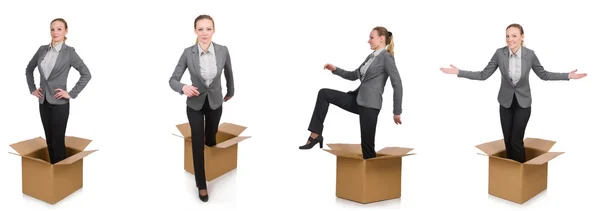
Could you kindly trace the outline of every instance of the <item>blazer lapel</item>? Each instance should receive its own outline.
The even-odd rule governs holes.
[[[63,43],[63,45],[60,50],[54,66],[47,79],[48,80],[50,80],[55,77],[59,74],[59,68],[66,63],[69,62],[67,55],[65,55],[65,49],[67,48],[66,44]]]
[[[40,78],[46,79],[46,76],[45,76],[41,67],[41,64],[46,55],[47,54],[49,45],[45,46],[45,49],[40,57],[38,57],[38,60],[37,65],[41,76],[43,76]]]
[[[193,67],[191,71],[195,72],[198,76],[198,77],[204,86],[207,87],[205,82],[201,75],[201,73],[199,61],[200,51],[199,44],[196,44],[192,49],[192,57]]]
[[[503,71],[503,74],[511,86],[516,87],[516,85],[515,84],[510,81],[512,81],[510,77],[510,62],[509,64],[510,49],[507,45],[503,51],[504,55],[501,59],[502,65],[505,67],[500,70]],[[518,81],[517,85],[519,83]]]
[[[381,55],[383,54],[383,52],[373,58],[373,60],[367,69],[365,73],[364,80],[362,81],[366,81],[370,79],[374,73],[372,72],[376,70],[372,69],[378,64],[379,60],[383,58]],[[365,62],[366,64],[366,61]]]
[[[369,57],[371,56],[367,56],[367,58],[363,61],[358,68],[359,74],[359,79],[362,81],[363,76],[361,72],[362,67],[363,67],[370,58]]]
[[[501,68],[501,72],[502,71],[504,72],[502,73],[508,77],[509,77],[509,60],[510,50],[508,46],[503,50],[504,55],[501,59],[501,66],[502,64],[503,68]]]
[[[528,72],[526,66],[526,64],[528,64],[527,60],[528,60],[527,54],[528,51],[529,50],[524,47],[521,47],[521,73],[519,81],[518,80],[517,85],[521,84],[524,79],[525,72]]]
[[[224,62],[224,56],[222,54],[222,49],[220,45],[213,43],[213,44],[215,51],[216,62],[217,72],[217,78],[220,74],[219,75],[221,67],[221,66]]]

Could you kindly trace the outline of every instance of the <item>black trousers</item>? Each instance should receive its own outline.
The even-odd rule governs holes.
[[[214,110],[210,109],[208,97],[200,110],[194,110],[187,106],[187,115],[191,130],[192,146],[192,152],[196,184],[199,189],[207,189],[204,160],[204,145],[211,147],[216,145],[216,136],[222,112],[222,106]]]
[[[526,161],[525,149],[523,141],[526,127],[531,114],[531,107],[525,108],[520,107],[517,100],[516,96],[513,96],[513,100],[510,108],[507,108],[500,106],[500,116],[502,128],[506,150],[507,158],[523,163]]]
[[[70,103],[59,105],[55,105],[51,104],[44,100],[44,102],[39,105],[39,109],[42,122],[45,133],[46,141],[48,149],[51,164],[54,164],[66,158],[65,136],[66,130],[69,114]]]
[[[349,112],[359,115],[361,135],[361,142],[363,158],[367,159],[376,157],[375,146],[375,137],[377,121],[380,110],[361,106],[357,104],[357,92],[352,92],[346,93],[335,90],[323,88],[319,91],[316,103],[308,130],[317,134],[321,135],[323,131],[324,123],[328,110],[330,104],[333,104]]]

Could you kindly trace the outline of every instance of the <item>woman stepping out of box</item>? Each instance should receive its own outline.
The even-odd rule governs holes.
[[[68,26],[66,21],[60,17],[51,21],[50,26],[51,43],[47,45],[41,45],[26,67],[26,80],[31,94],[39,99],[39,110],[45,134],[48,151],[51,164],[54,164],[66,158],[65,134],[69,115],[70,103],[70,99],[75,99],[86,86],[91,79],[91,74],[87,66],[79,56],[73,47],[66,45],[66,38],[65,36],[68,32]],[[66,85],[69,72],[72,66],[80,73],[80,78],[71,91],[67,92]],[[40,87],[36,88],[33,72],[37,66],[40,74]]]
[[[549,72],[544,69],[534,51],[523,46],[524,32],[522,26],[518,24],[511,24],[506,29],[506,40],[507,46],[497,49],[486,67],[481,71],[468,71],[459,69],[453,65],[449,68],[440,68],[441,71],[448,74],[455,74],[459,77],[475,80],[487,80],[499,67],[501,75],[501,84],[498,96],[500,118],[503,134],[507,157],[518,162],[524,163],[526,160],[525,150],[523,141],[526,127],[531,113],[531,105],[532,101],[529,80],[529,75],[531,68],[537,76],[543,80],[562,80],[579,79],[584,77],[588,74],[579,74],[575,70],[569,73],[559,73]]]
[[[211,147],[216,145],[216,136],[222,112],[222,104],[232,98],[234,94],[234,84],[230,57],[228,47],[212,42],[212,36],[215,32],[214,21],[209,15],[199,15],[194,22],[194,31],[197,36],[196,44],[185,49],[169,81],[170,86],[174,91],[187,96],[187,116],[191,130],[192,146],[192,151],[196,184],[199,191],[199,198],[204,202],[208,201],[208,196],[204,164],[204,144]],[[192,85],[187,85],[180,82],[181,79],[186,69],[190,69],[190,74]],[[224,72],[227,89],[226,97],[223,97],[220,77]]]
[[[324,88],[319,91],[311,120],[308,129],[311,133],[305,145],[298,147],[301,149],[310,149],[318,143],[322,149],[324,139],[322,135],[325,118],[330,104],[333,104],[349,112],[359,115],[360,123],[362,152],[364,160],[376,157],[375,146],[375,136],[377,120],[382,104],[382,96],[386,82],[389,76],[394,90],[393,104],[393,119],[396,124],[401,124],[400,115],[402,111],[402,99],[403,89],[401,79],[395,63],[393,47],[394,47],[392,33],[385,28],[380,26],[374,28],[370,33],[368,43],[373,51],[361,65],[355,71],[347,71],[331,64],[327,64],[323,67],[334,74],[351,81],[360,80],[360,86],[353,91],[344,93],[340,91]]]

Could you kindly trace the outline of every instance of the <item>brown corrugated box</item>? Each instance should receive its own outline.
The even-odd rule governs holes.
[[[204,150],[205,170],[206,180],[210,181],[219,177],[237,168],[237,161],[238,143],[250,137],[251,136],[239,136],[247,127],[230,123],[222,123],[219,127],[216,136],[216,145],[212,147],[205,146]],[[180,132],[184,139],[184,170],[194,175],[194,170],[192,154],[191,129],[189,123],[184,123],[176,126]]]
[[[485,143],[475,146],[489,156],[488,189],[489,194],[504,199],[517,203],[522,204],[547,189],[548,167],[548,162],[558,156],[565,152],[548,152],[556,142],[537,138],[526,138],[524,141],[526,152],[526,163],[521,163],[506,158],[505,144],[503,139]]]
[[[408,148],[394,147],[387,147],[377,151],[376,157],[366,160],[362,158],[362,149],[360,144],[328,144],[330,149],[322,149],[337,156],[336,169],[336,196],[340,198],[362,203],[368,203],[392,199],[401,197],[401,185],[402,157],[412,155],[408,154],[412,149]]]
[[[22,157],[22,193],[51,204],[55,204],[83,187],[83,158],[97,150],[84,151],[91,141],[91,140],[76,137],[68,136],[65,139],[67,158],[55,164],[50,164],[49,159],[49,155],[45,139],[39,137],[23,141],[9,145],[19,154],[8,152]]]

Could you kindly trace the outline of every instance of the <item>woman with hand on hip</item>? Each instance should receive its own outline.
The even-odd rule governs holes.
[[[91,79],[91,74],[88,68],[76,52],[74,48],[65,44],[68,27],[67,23],[63,18],[58,18],[51,21],[50,26],[51,43],[47,45],[42,45],[37,51],[26,67],[26,78],[30,93],[39,99],[39,109],[42,122],[44,129],[51,164],[54,164],[66,158],[65,135],[69,114],[70,104],[70,100],[76,98],[88,83]],[[75,68],[80,73],[80,78],[71,91],[67,92],[66,89],[67,78],[71,67]],[[36,88],[33,74],[36,66],[40,73],[40,87]]]
[[[530,117],[532,100],[529,81],[530,70],[533,70],[538,77],[543,80],[562,80],[579,79],[584,77],[588,74],[580,74],[575,70],[569,73],[558,73],[546,71],[533,50],[527,48],[523,45],[524,33],[522,26],[518,24],[511,24],[506,29],[506,40],[507,46],[497,49],[486,67],[481,71],[468,71],[459,69],[452,65],[450,68],[440,68],[441,71],[448,74],[455,74],[459,77],[475,80],[487,80],[499,67],[501,75],[501,84],[498,96],[501,123],[506,151],[507,157],[523,164],[526,160],[525,150],[523,141],[526,127]]]
[[[308,130],[312,132],[305,145],[298,147],[301,149],[310,149],[318,143],[322,149],[323,139],[322,133],[326,116],[330,104],[333,104],[349,112],[359,115],[360,123],[362,152],[364,160],[376,157],[375,146],[375,135],[378,116],[382,105],[382,97],[385,85],[389,76],[394,91],[393,96],[393,119],[396,124],[401,124],[400,115],[402,111],[402,99],[403,89],[401,79],[395,63],[393,47],[394,47],[392,33],[382,26],[373,28],[370,34],[368,42],[373,51],[359,67],[353,71],[348,71],[330,64],[326,64],[323,68],[330,71],[334,74],[351,81],[360,80],[360,85],[356,90],[346,93],[335,90],[325,88],[320,90],[317,97],[316,103]]]
[[[199,190],[199,198],[204,202],[208,201],[208,196],[205,173],[204,162],[204,144],[210,147],[216,146],[216,136],[222,112],[222,103],[227,101],[233,97],[234,93],[234,83],[231,62],[229,52],[227,47],[212,42],[212,36],[215,32],[214,21],[209,15],[200,15],[194,21],[194,31],[197,36],[197,43],[190,47],[186,48],[181,56],[169,81],[170,86],[175,92],[187,95],[187,115],[191,131],[193,160],[194,166],[196,185]],[[192,85],[183,84],[180,81],[186,69],[189,69]],[[227,83],[227,92],[224,98],[222,94],[221,75],[224,73]]]

